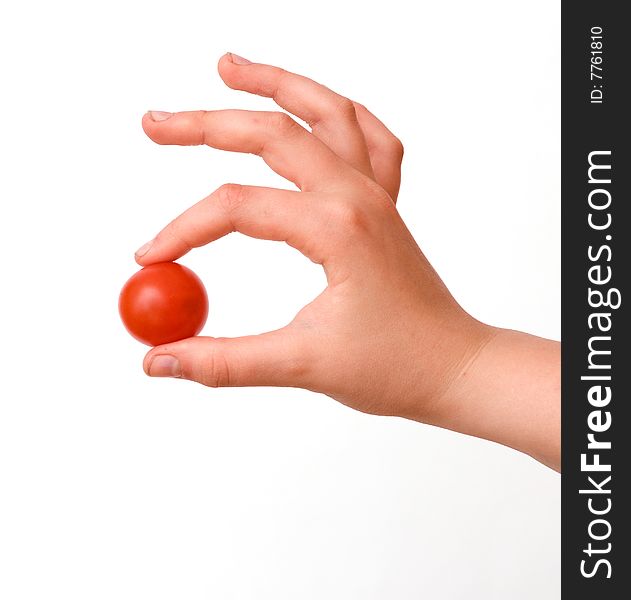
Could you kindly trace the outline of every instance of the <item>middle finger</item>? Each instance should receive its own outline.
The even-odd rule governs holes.
[[[277,173],[293,182],[303,191],[333,191],[345,185],[348,180],[358,176],[356,172],[320,140],[285,113],[279,112],[260,112],[240,110],[218,110],[214,111],[185,111],[172,114],[152,111],[144,115],[142,123],[146,134],[158,144],[177,145],[205,145],[224,150],[257,154]]]

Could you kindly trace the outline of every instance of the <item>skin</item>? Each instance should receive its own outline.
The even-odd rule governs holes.
[[[555,470],[560,468],[560,343],[519,332],[497,328],[477,321],[459,306],[421,251],[396,209],[403,154],[403,144],[367,108],[305,77],[268,65],[253,63],[229,53],[220,58],[217,70],[228,87],[267,97],[308,125],[308,130],[284,112],[228,110],[168,113],[152,110],[142,118],[143,130],[158,144],[198,145],[259,155],[277,173],[296,184],[300,192],[227,183],[180,215],[135,254],[140,266],[172,260],[234,231],[257,238],[286,242],[323,267],[329,284],[323,293],[303,308],[285,328],[259,335],[236,338],[195,337],[153,348],[144,359],[144,370],[149,376],[185,378],[210,386],[291,386],[321,392],[357,410],[374,414],[400,416],[501,443],[528,454]]]

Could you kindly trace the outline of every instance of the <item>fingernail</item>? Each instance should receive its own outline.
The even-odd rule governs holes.
[[[181,367],[177,358],[171,355],[157,355],[152,360],[149,366],[149,375],[156,377],[181,377]]]
[[[172,116],[173,116],[173,113],[169,112],[161,111],[148,111],[148,113],[152,120],[156,121],[157,122],[164,121],[168,119]]]
[[[241,65],[245,65],[252,64],[252,62],[247,59],[240,56],[236,54],[230,52],[229,54],[231,61],[235,64]]]
[[[145,255],[149,250],[153,244],[153,240],[151,240],[143,245],[135,252],[135,256],[137,257],[141,257]]]

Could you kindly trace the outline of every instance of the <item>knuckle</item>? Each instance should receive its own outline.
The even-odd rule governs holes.
[[[295,382],[300,382],[307,381],[310,373],[310,363],[305,360],[303,356],[295,356],[288,360],[286,364],[286,370],[289,380]]]
[[[225,355],[220,348],[221,344],[221,340],[216,340],[217,344],[209,353],[201,368],[200,378],[194,377],[206,386],[215,388],[222,387],[226,387],[231,385],[231,374],[228,362]]]
[[[332,216],[332,220],[335,228],[345,234],[351,233],[355,234],[366,230],[368,225],[368,216],[365,208],[360,202],[356,202],[346,199],[343,201],[339,200],[331,204],[330,209]]]
[[[285,337],[283,343],[285,349],[278,365],[283,380],[299,387],[312,388],[316,374],[317,367],[315,365],[318,353],[314,349],[318,344],[319,340],[313,335],[313,308],[308,305],[300,310],[289,325],[284,328]]]
[[[276,135],[280,134],[284,136],[288,136],[294,134],[299,126],[297,122],[286,113],[278,111],[268,113],[268,126],[275,136]]]
[[[341,118],[348,121],[356,121],[357,117],[354,103],[349,99],[343,96],[339,96],[336,100],[331,103],[327,116],[334,118]]]
[[[344,117],[352,119],[356,119],[356,111],[354,103],[349,99],[345,97],[341,97],[337,104],[336,111]]]
[[[276,80],[273,91],[272,95],[272,99],[276,101],[284,95],[284,91],[287,85],[292,78],[292,74],[288,71],[279,67],[276,67]]]
[[[200,144],[206,145],[210,145],[209,135],[209,131],[213,123],[213,115],[211,111],[203,110],[199,110],[192,114],[193,120],[192,124],[197,130],[197,137]]]
[[[404,146],[401,140],[397,136],[392,136],[392,139],[390,143],[391,147],[391,151],[399,160],[403,158],[404,154]]]
[[[315,360],[314,353],[315,340],[310,336],[305,335],[304,330],[301,335],[294,336],[292,343],[292,351],[288,353],[285,364],[285,368],[290,380],[302,384],[309,381],[312,377],[313,373],[313,365]],[[294,319],[294,324],[300,320],[297,315]]]
[[[357,244],[380,235],[385,223],[390,223],[396,212],[395,204],[389,194],[378,184],[366,177],[363,187],[359,187],[353,197],[332,202],[332,215],[331,222],[334,235],[340,234],[350,244]]]
[[[391,217],[393,212],[396,213],[395,203],[393,199],[385,189],[375,182],[371,187],[370,192],[367,196],[366,203],[377,219],[381,221]]]
[[[245,189],[243,185],[232,183],[225,183],[217,189],[217,197],[221,207],[223,210],[229,217],[233,215],[237,212],[244,201],[245,197]]]

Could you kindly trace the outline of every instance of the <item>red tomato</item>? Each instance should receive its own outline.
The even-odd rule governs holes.
[[[182,265],[171,262],[163,262],[150,265],[135,273],[124,285],[119,298],[119,312],[125,327],[132,336],[141,342],[150,346],[154,346],[180,340],[198,334],[204,326],[208,313],[208,298],[203,284],[195,273]]]

